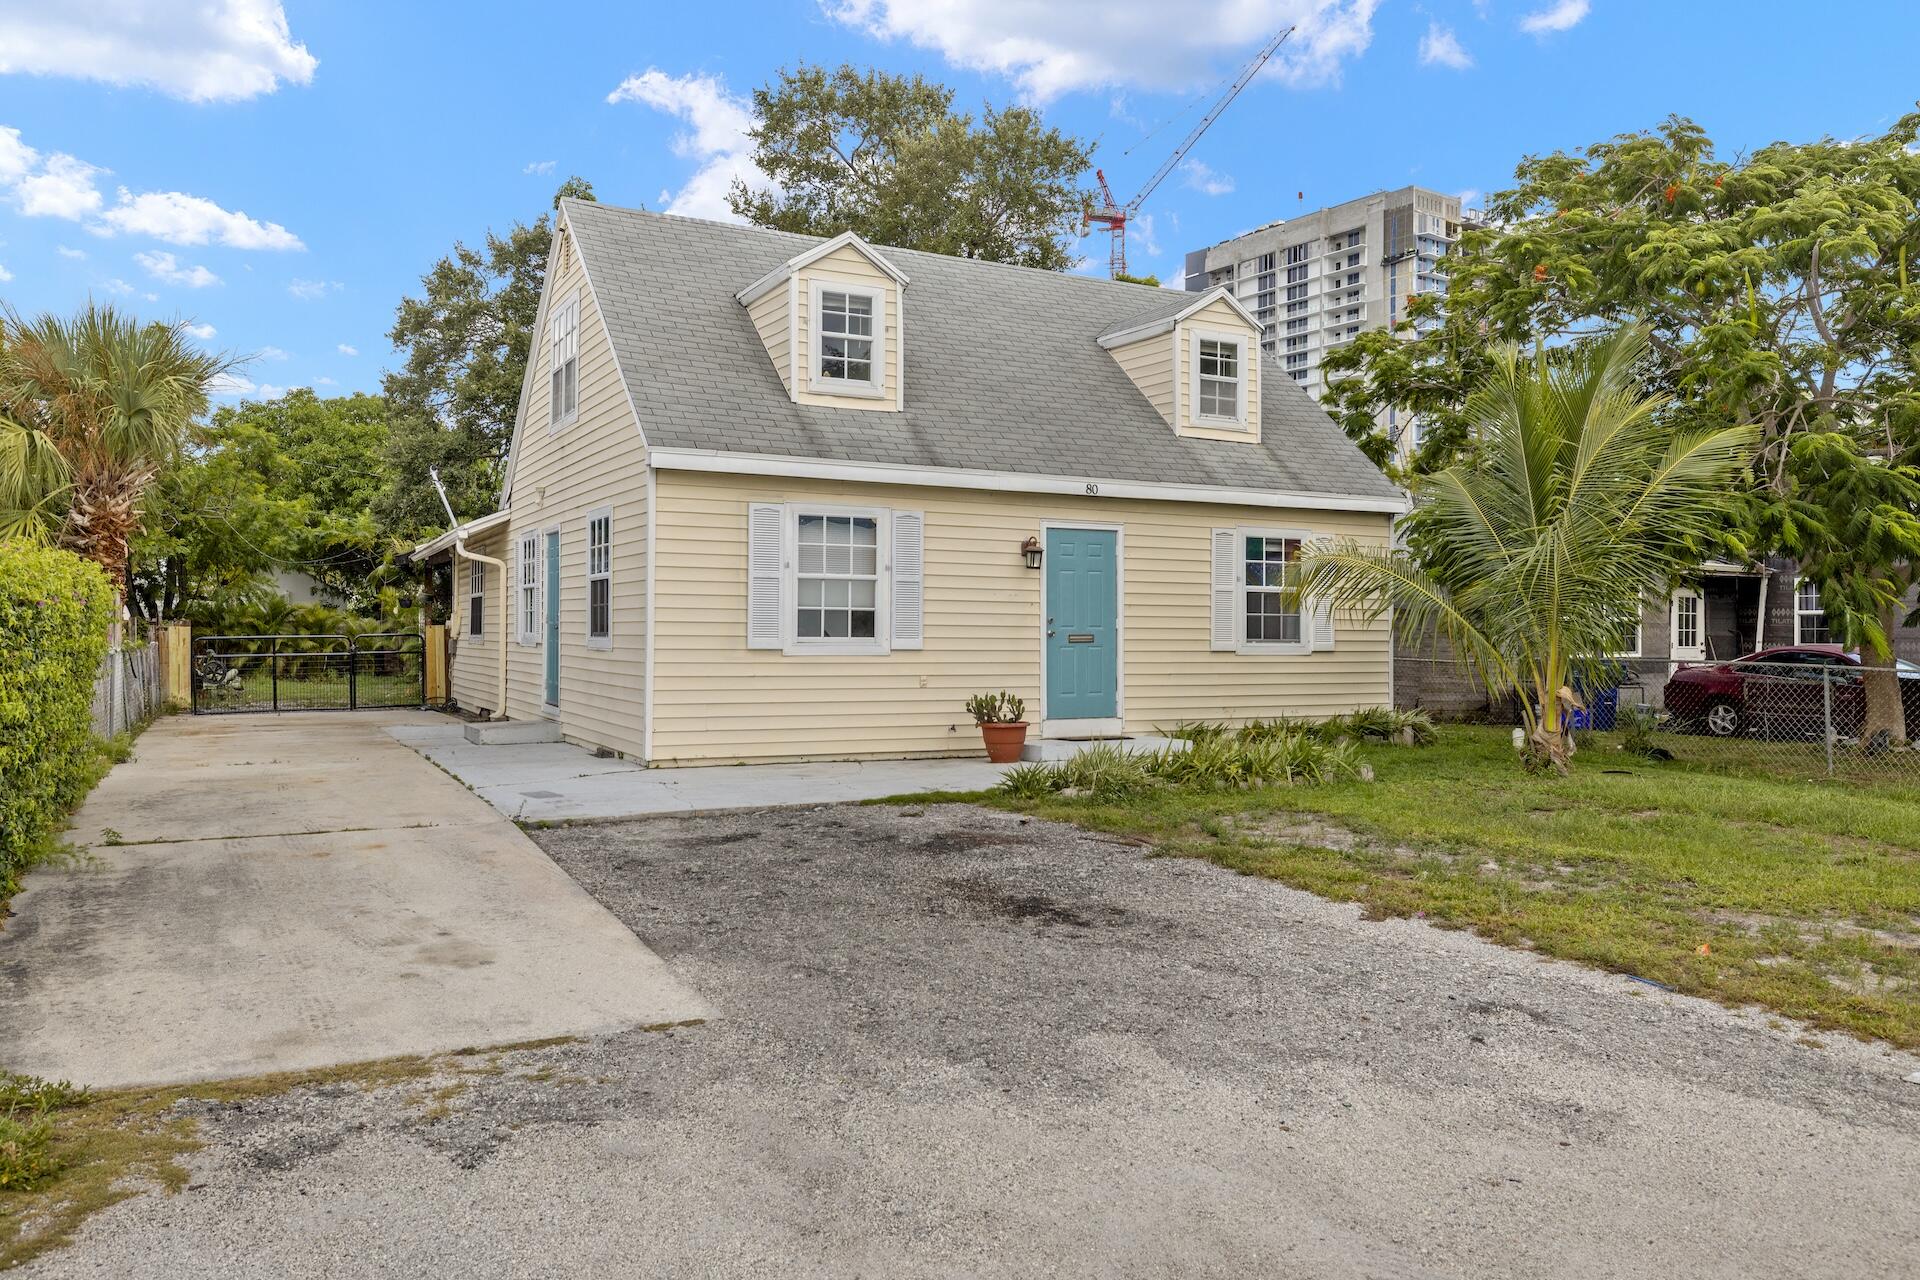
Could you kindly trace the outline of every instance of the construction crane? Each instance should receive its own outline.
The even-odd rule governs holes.
[[[1110,276],[1115,277],[1126,274],[1125,234],[1127,225],[1145,201],[1293,32],[1295,27],[1290,26],[1277,33],[1241,71],[1224,94],[1145,183],[1131,201],[1123,206],[1116,203],[1103,170],[1095,169],[1103,203],[1097,208],[1089,207],[1083,215],[1083,232],[1094,223],[1105,226],[1110,231]]]

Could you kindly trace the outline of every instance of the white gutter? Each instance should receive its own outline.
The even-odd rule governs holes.
[[[499,511],[463,526],[458,522],[436,468],[429,467],[430,477],[453,526],[449,533],[423,546],[431,546],[450,536],[455,554],[451,594],[458,600],[458,562],[461,558],[498,567],[502,599],[502,614],[499,643],[497,699],[493,714],[496,719],[506,719],[507,671],[506,633],[512,618],[512,598],[505,561],[468,550],[464,540],[483,525],[489,528],[506,520],[508,512]]]
[[[701,450],[653,448],[648,455],[651,468],[729,474],[773,476],[832,481],[972,489],[1019,493],[1060,494],[1295,509],[1403,514],[1412,508],[1405,496],[1384,497],[1327,493],[1308,493],[1019,473],[1010,473]]]

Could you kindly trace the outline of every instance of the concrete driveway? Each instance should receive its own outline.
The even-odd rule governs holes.
[[[788,809],[545,830],[534,838],[723,1011],[713,1023],[656,1034],[630,1032],[512,1054],[456,1078],[449,1102],[429,1107],[418,1084],[371,1094],[334,1088],[193,1109],[210,1144],[194,1162],[190,1192],[137,1197],[98,1216],[71,1246],[26,1269],[34,1277],[684,1276],[739,1277],[1687,1277],[1911,1277],[1920,1251],[1920,1087],[1903,1081],[1914,1057],[1732,1011],[1410,921],[1366,922],[1354,908],[1079,831],[964,806]]]
[[[708,1007],[508,820],[385,732],[391,725],[438,720],[418,712],[164,718],[139,739],[134,760],[116,767],[79,812],[73,837],[91,852],[79,865],[33,872],[0,934],[0,1067],[97,1086],[174,1082],[284,1070],[706,1017]]]

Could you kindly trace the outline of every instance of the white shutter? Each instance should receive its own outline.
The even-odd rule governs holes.
[[[1240,592],[1239,580],[1243,572],[1238,551],[1239,537],[1235,529],[1214,529],[1212,535],[1211,649],[1217,651],[1232,651],[1238,648],[1239,618],[1237,608]]]
[[[1309,608],[1311,651],[1316,652],[1333,650],[1335,646],[1335,633],[1332,605],[1324,600],[1310,600],[1306,602]]]
[[[785,570],[784,541],[786,510],[781,504],[750,504],[748,534],[748,604],[747,646],[751,649],[781,649],[784,643],[784,588]]]
[[[923,648],[924,612],[924,518],[922,512],[896,511],[892,514],[891,633],[891,648],[917,650]]]

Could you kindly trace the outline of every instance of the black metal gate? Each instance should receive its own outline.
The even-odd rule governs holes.
[[[201,714],[420,707],[425,704],[425,638],[417,633],[379,633],[358,635],[316,635],[194,636],[192,643],[193,712]]]

